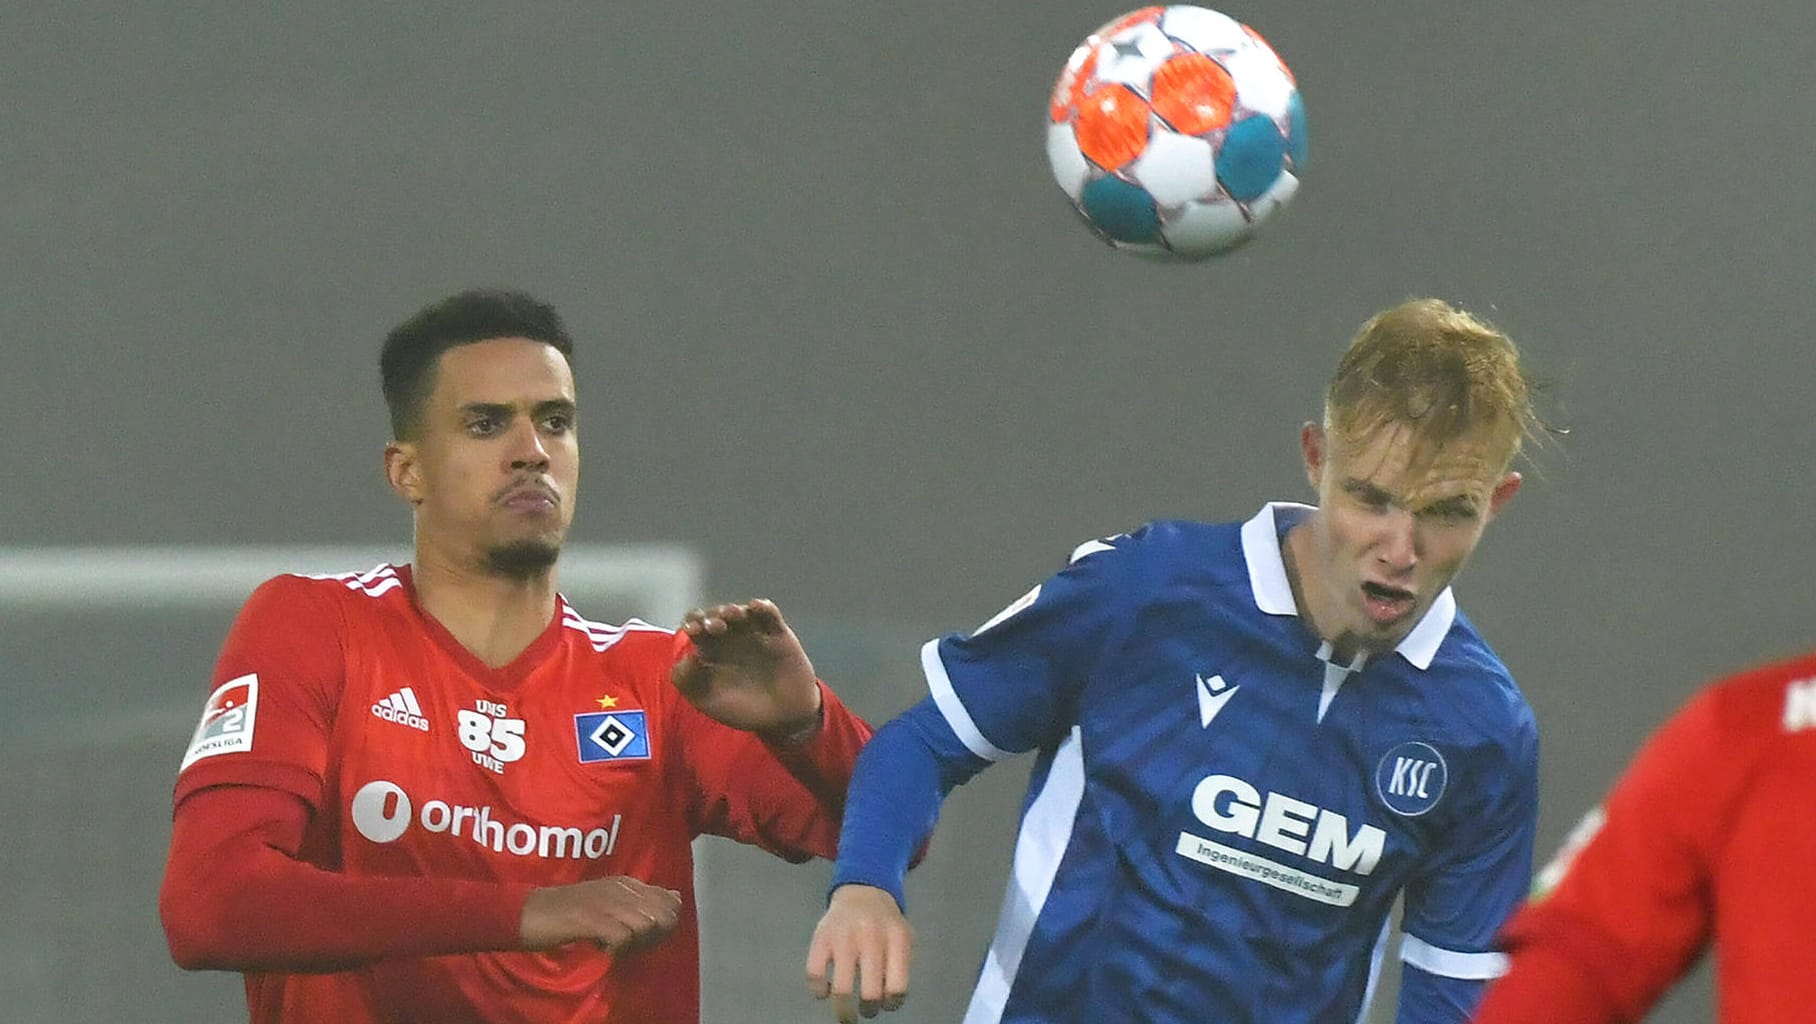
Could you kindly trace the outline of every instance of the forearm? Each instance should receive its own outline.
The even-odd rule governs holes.
[[[321,869],[294,857],[308,810],[290,794],[250,787],[217,787],[185,798],[174,821],[170,858],[160,896],[160,908],[173,960],[186,969],[318,971],[340,969],[376,959],[519,948],[523,903],[530,885],[410,877],[357,877]]]
[[[884,889],[905,907],[904,880],[909,865],[934,828],[944,796],[987,764],[964,748],[929,699],[879,729],[859,757],[848,795],[832,887],[856,883]]]
[[[820,682],[821,706],[817,726],[804,738],[763,736],[764,744],[773,756],[835,816],[842,813],[849,784],[859,754],[874,733],[871,726],[847,707],[830,688]]]

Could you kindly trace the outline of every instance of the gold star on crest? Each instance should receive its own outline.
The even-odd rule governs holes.
[[[606,709],[615,708],[618,702],[617,698],[609,695],[605,695],[595,699],[601,709]]]

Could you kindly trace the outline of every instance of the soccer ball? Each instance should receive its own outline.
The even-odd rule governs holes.
[[[1054,177],[1091,230],[1116,249],[1163,259],[1197,260],[1223,253],[1243,243],[1294,196],[1306,155],[1305,115],[1293,73],[1257,32],[1223,14],[1194,5],[1144,7],[1110,22],[1087,37],[1069,58],[1054,88],[1048,110],[1047,150]]]

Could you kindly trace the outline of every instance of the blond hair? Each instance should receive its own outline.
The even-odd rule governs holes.
[[[1511,339],[1489,323],[1440,299],[1413,299],[1376,314],[1361,327],[1342,356],[1326,393],[1325,427],[1342,446],[1360,446],[1385,427],[1409,427],[1414,444],[1413,465],[1427,464],[1450,442],[1465,438],[1483,445],[1482,455],[1497,471],[1504,470],[1519,453],[1525,440],[1543,438],[1544,428],[1533,403],[1534,386],[1522,368],[1518,351]]]

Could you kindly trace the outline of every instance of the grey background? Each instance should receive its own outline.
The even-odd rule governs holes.
[[[1225,9],[1260,29],[1296,70],[1310,111],[1312,159],[1294,206],[1254,245],[1215,264],[1164,268],[1108,252],[1081,231],[1048,177],[1039,135],[1046,90],[1072,45],[1121,6],[1050,4],[563,4],[496,6],[13,4],[0,11],[0,409],[0,544],[377,541],[408,529],[377,471],[385,429],[373,369],[382,331],[423,303],[471,283],[517,283],[558,303],[576,331],[586,457],[577,539],[686,541],[705,553],[713,596],[770,595],[793,615],[826,673],[860,710],[880,720],[918,697],[913,645],[931,632],[972,626],[1054,567],[1076,542],[1157,517],[1242,518],[1266,497],[1305,497],[1294,441],[1347,334],[1372,310],[1415,294],[1441,294],[1495,318],[1561,386],[1553,410],[1574,432],[1492,530],[1458,593],[1527,688],[1545,731],[1541,847],[1551,848],[1651,728],[1708,676],[1811,643],[1812,290],[1808,286],[1816,112],[1807,60],[1816,8],[1799,0],[1698,4],[1253,4]],[[167,730],[170,706],[192,718],[224,620],[72,627],[12,613],[1,624],[13,739],[37,733],[32,715],[89,722],[64,740],[11,743],[1,792],[12,843],[2,948],[9,1012],[24,1020],[235,1020],[235,980],[169,968],[149,909],[167,827],[168,774],[189,725]],[[910,886],[923,952],[907,1021],[953,1020],[991,927],[1025,768],[1001,767],[952,800],[936,855]],[[713,1021],[822,1019],[799,991],[799,964],[826,867],[793,868],[715,849],[707,1012]],[[90,673],[30,672],[23,652],[82,648]],[[1707,1017],[1706,985],[1697,984],[1657,1019]]]

